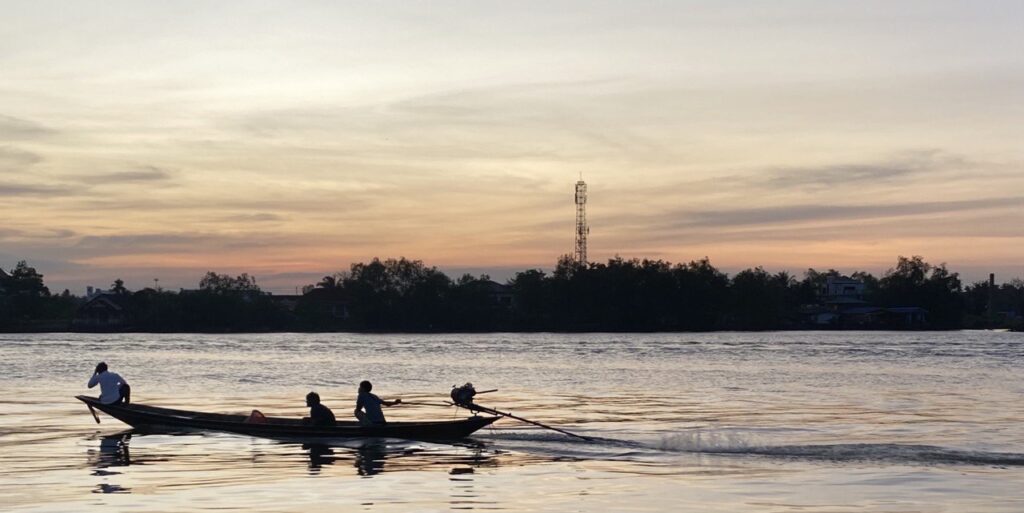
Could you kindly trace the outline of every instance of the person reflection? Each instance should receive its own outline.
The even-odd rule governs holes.
[[[308,451],[309,461],[309,469],[311,474],[318,473],[322,466],[327,465],[332,465],[335,459],[333,449],[326,445],[322,444],[305,444],[301,447]]]
[[[108,470],[113,467],[124,467],[132,464],[129,448],[129,443],[131,439],[131,432],[103,436],[100,441],[98,450],[89,450],[89,464],[93,468],[92,475],[103,478],[119,475],[120,472]],[[115,484],[103,482],[96,485],[92,493],[130,493],[131,489]]]
[[[128,432],[112,434],[101,437],[98,451],[90,451],[90,466],[95,469],[94,475],[102,475],[101,470],[112,467],[130,466],[131,462],[129,444],[132,434]]]
[[[365,477],[369,477],[380,473],[384,471],[386,455],[386,444],[382,441],[377,440],[375,441],[371,440],[359,446],[356,453],[355,466],[359,475]]]

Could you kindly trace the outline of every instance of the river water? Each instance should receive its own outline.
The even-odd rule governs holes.
[[[685,334],[485,334],[427,335],[281,334],[246,335],[62,334],[0,335],[0,510],[42,512],[137,511],[241,511],[254,512],[503,510],[507,511],[838,512],[1024,512],[1024,335],[992,332],[777,332]],[[444,401],[452,385],[471,381],[480,389],[499,389],[478,397],[478,402],[599,439],[588,443],[506,419],[456,445],[397,440],[335,440],[320,446],[217,433],[141,434],[105,415],[98,426],[74,394],[96,394],[84,385],[100,359],[131,382],[134,402],[198,410],[302,416],[304,394],[315,389],[341,419],[351,415],[357,382],[370,378],[380,396],[428,403]],[[467,414],[447,407],[406,405],[385,409],[390,420],[443,420]]]

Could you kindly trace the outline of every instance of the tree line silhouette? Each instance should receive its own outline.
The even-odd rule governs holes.
[[[821,292],[830,276],[839,277],[838,271],[809,269],[799,278],[785,271],[771,273],[760,267],[743,270],[730,277],[706,259],[676,264],[661,260],[617,258],[583,265],[563,256],[551,272],[535,269],[520,271],[504,284],[495,283],[486,275],[453,278],[419,260],[400,258],[357,263],[304,288],[302,296],[275,296],[262,292],[254,277],[244,274],[237,276],[208,272],[194,290],[168,291],[149,288],[131,292],[119,278],[98,302],[74,296],[67,290],[53,295],[45,285],[42,275],[24,261],[0,276],[0,331],[117,330],[169,332],[331,331],[406,332],[478,331],[683,331],[797,329],[811,327],[805,314],[807,307],[821,302]],[[879,307],[920,307],[927,311],[927,321],[915,328],[948,329],[987,327],[1021,327],[1020,315],[1024,310],[1024,282],[1019,279],[992,288],[987,281],[963,286],[959,274],[916,257],[899,257],[896,265],[879,277],[863,271],[849,275],[864,284],[863,301]]]

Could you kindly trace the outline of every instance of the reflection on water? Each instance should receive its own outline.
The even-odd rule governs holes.
[[[90,459],[90,465],[99,471],[111,467],[129,466],[131,462],[129,445],[132,435],[132,431],[127,431],[100,437],[100,441],[98,451],[92,449],[89,453]]]
[[[371,477],[384,472],[417,471],[446,471],[453,475],[473,473],[476,468],[492,468],[500,466],[499,459],[505,459],[509,463],[523,463],[525,459],[512,454],[506,454],[490,448],[482,442],[467,441],[445,444],[427,444],[416,442],[380,439],[366,439],[332,445],[323,443],[305,443],[300,447],[307,452],[309,474],[318,474],[324,466],[331,466],[338,462],[345,463],[356,469],[356,475],[364,477]]]
[[[310,474],[317,474],[323,465],[333,465],[336,461],[351,462],[359,476],[370,477],[385,471],[385,461],[389,458],[396,458],[404,453],[396,452],[389,453],[386,441],[375,439],[370,439],[354,448],[338,448],[338,452],[331,446],[320,443],[313,443],[303,444],[302,448],[308,451]]]
[[[90,449],[88,453],[88,464],[93,470],[90,475],[102,478],[102,482],[93,489],[93,493],[130,493],[131,489],[115,484],[107,482],[108,477],[121,475],[121,472],[108,470],[113,467],[126,467],[132,464],[129,446],[132,436],[131,431],[127,431],[100,437],[98,449]]]
[[[194,455],[191,448],[198,445],[219,443],[208,438],[232,439],[237,443],[249,440],[253,444],[245,451],[234,454],[234,461],[248,461],[254,465],[278,468],[299,462],[296,456],[300,450],[309,475],[319,475],[325,468],[355,468],[354,476],[371,477],[385,472],[416,471],[445,471],[452,475],[472,474],[476,468],[494,468],[500,465],[499,458],[504,458],[510,463],[521,464],[525,462],[547,460],[516,455],[489,448],[487,444],[472,440],[448,443],[430,443],[391,439],[368,439],[338,440],[331,442],[298,442],[252,439],[246,436],[192,432],[131,429],[106,436],[91,435],[84,439],[92,442],[87,450],[88,466],[92,476],[107,477],[121,475],[120,471],[113,468],[144,464],[173,464],[192,461]],[[97,487],[105,493],[124,492],[131,490],[104,482]],[[148,448],[131,450],[132,439],[139,443],[145,442],[149,437],[155,440]],[[212,462],[219,459],[217,455],[210,454],[208,460]]]
[[[384,471],[385,461],[387,457],[387,450],[384,443],[377,441],[371,441],[359,446],[356,450],[356,455],[354,465],[359,475],[366,477],[372,476]]]
[[[321,467],[325,465],[333,465],[335,460],[333,449],[326,445],[320,444],[305,444],[301,447],[309,451],[309,465],[310,473],[314,474],[318,473]]]

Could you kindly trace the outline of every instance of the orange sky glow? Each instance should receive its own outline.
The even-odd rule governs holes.
[[[752,266],[800,272],[808,267],[883,272],[901,255],[921,255],[976,280],[995,271],[1001,280],[1024,275],[1024,32],[1024,5],[1012,2],[792,2],[548,3],[431,2],[407,3],[262,2],[248,6],[205,2],[3,3],[0,60],[0,268],[25,258],[42,272],[51,288],[103,286],[122,276],[130,286],[195,287],[204,271],[254,274],[267,289],[281,294],[375,256],[417,258],[451,273],[488,273],[503,280],[516,270],[552,267],[558,256],[573,251],[573,184],[581,173],[590,186],[591,260],[630,256],[685,261],[706,257],[728,272]]]

